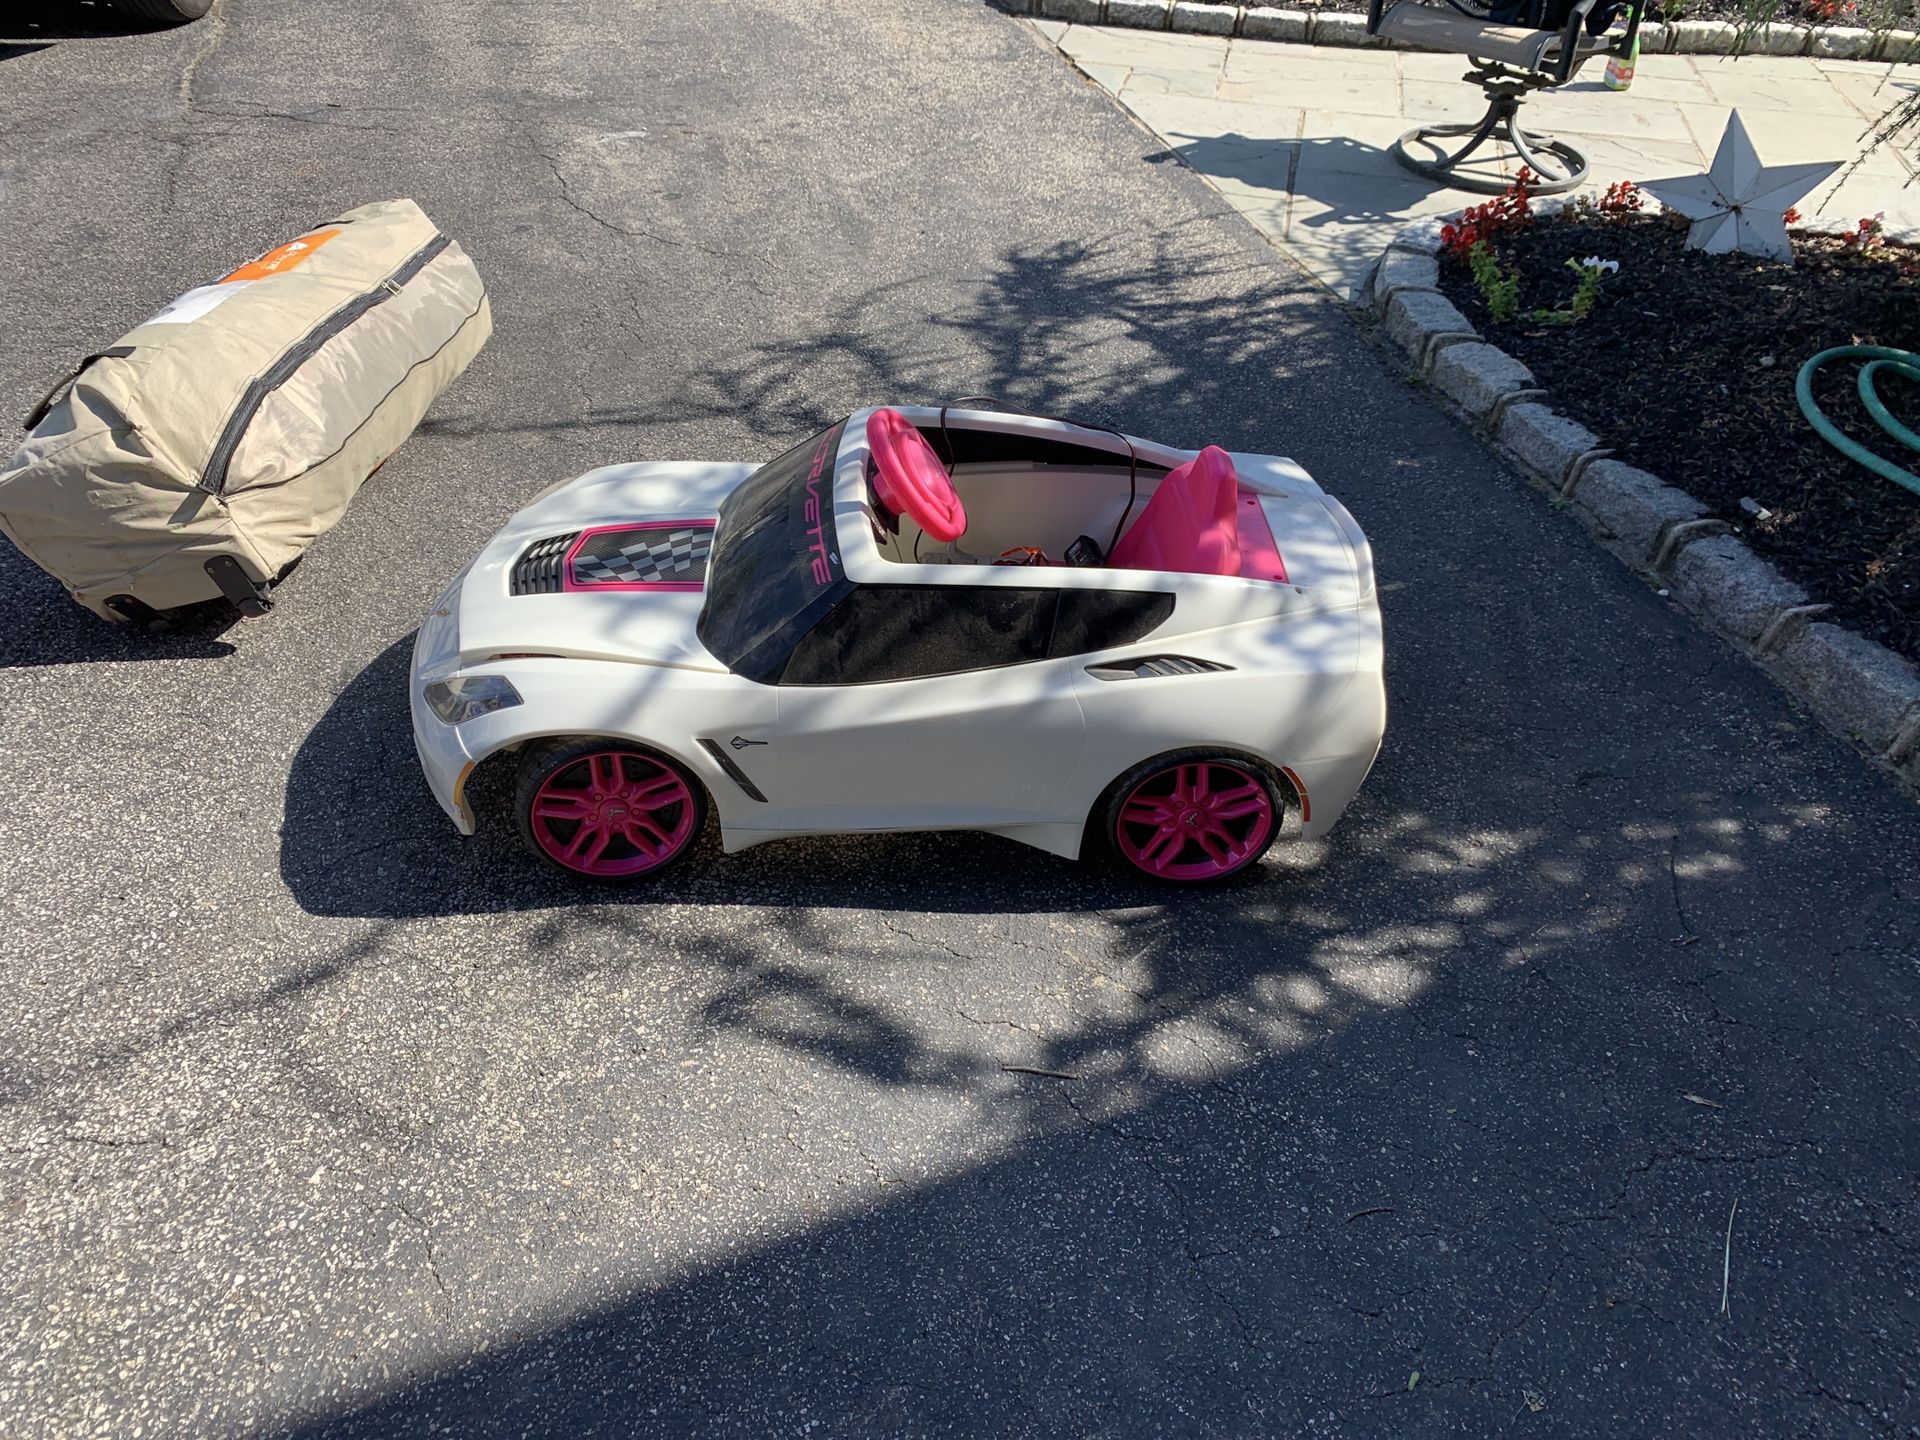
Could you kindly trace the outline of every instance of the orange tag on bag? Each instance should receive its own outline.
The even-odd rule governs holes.
[[[343,232],[337,227],[310,233],[280,246],[236,270],[217,283],[223,284],[263,279],[299,268],[321,245]]]

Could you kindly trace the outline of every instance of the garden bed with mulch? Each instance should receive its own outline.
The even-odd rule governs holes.
[[[1795,400],[1796,377],[1805,360],[1831,346],[1865,343],[1920,351],[1920,249],[1795,234],[1795,267],[1739,255],[1713,256],[1684,249],[1685,222],[1646,214],[1597,216],[1590,212],[1497,234],[1487,243],[1508,274],[1518,271],[1518,320],[1498,323],[1464,259],[1441,253],[1440,288],[1488,340],[1528,366],[1558,411],[1583,424],[1624,460],[1691,494],[1848,626],[1920,662],[1920,497],[1841,456],[1814,431]],[[1911,471],[1920,461],[1873,425],[1856,393],[1857,362],[1841,361],[1820,371],[1813,390],[1826,415],[1848,435]],[[1568,261],[1615,260],[1586,319],[1550,325],[1527,319],[1533,311],[1566,309],[1579,281]],[[1920,429],[1920,386],[1882,377],[1881,397],[1910,426]]]

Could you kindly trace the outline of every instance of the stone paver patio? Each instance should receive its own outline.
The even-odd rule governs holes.
[[[1324,47],[1084,26],[1032,21],[1082,70],[1168,143],[1169,152],[1204,176],[1261,231],[1330,288],[1344,296],[1399,228],[1413,219],[1455,211],[1484,197],[1435,187],[1395,164],[1387,148],[1405,130],[1426,120],[1475,120],[1484,106],[1480,90],[1462,81],[1468,62],[1453,55]],[[1589,63],[1579,82],[1530,100],[1524,113],[1532,130],[1569,138],[1590,155],[1596,189],[1619,179],[1644,180],[1705,169],[1732,109],[1738,107],[1763,161],[1777,163],[1855,158],[1873,121],[1920,86],[1920,67],[1797,58],[1645,55],[1629,92],[1611,92],[1600,82],[1601,64]],[[1803,212],[1848,221],[1884,210],[1889,227],[1920,226],[1920,190],[1908,157],[1886,146],[1816,190]]]

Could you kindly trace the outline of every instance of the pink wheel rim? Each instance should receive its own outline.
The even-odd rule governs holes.
[[[565,868],[590,877],[629,877],[653,870],[673,859],[692,837],[697,810],[688,784],[676,771],[644,754],[622,750],[607,750],[584,755],[550,774],[533,798],[529,819],[532,833],[543,853]]]
[[[1268,790],[1253,773],[1237,765],[1214,760],[1171,765],[1147,778],[1127,796],[1119,811],[1115,839],[1122,854],[1137,868],[1157,878],[1179,881],[1212,880],[1234,872],[1258,855],[1273,832],[1276,817]]]

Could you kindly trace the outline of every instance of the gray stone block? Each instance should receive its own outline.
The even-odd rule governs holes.
[[[1663,483],[1655,475],[1617,460],[1603,459],[1592,462],[1582,472],[1572,496],[1572,503],[1615,542],[1618,552],[1638,567],[1651,564],[1664,531],[1672,525],[1702,519],[1707,509],[1686,493]]]
[[[1887,758],[1897,766],[1920,757],[1920,710],[1915,710],[1905,720],[1887,753]]]
[[[1256,7],[1247,10],[1242,20],[1240,35],[1247,38],[1296,43],[1307,43],[1311,17],[1307,11]]]
[[[1373,44],[1373,38],[1366,33],[1366,20],[1363,15],[1326,12],[1314,12],[1310,33],[1310,42],[1317,45],[1359,47]]]
[[[1453,305],[1435,291],[1406,291],[1394,296],[1388,303],[1384,323],[1387,334],[1397,343],[1423,368],[1429,347],[1436,338],[1445,335],[1456,335],[1466,338],[1477,338],[1469,322]]]
[[[1444,217],[1434,217],[1412,222],[1400,230],[1392,242],[1392,247],[1428,254],[1437,255],[1443,247],[1442,231],[1448,222]]]
[[[1669,586],[1675,598],[1729,636],[1750,645],[1758,640],[1771,621],[1786,609],[1809,604],[1809,597],[1799,586],[1792,584],[1733,535],[1721,534],[1698,540],[1681,548],[1668,563]]]
[[[1197,0],[1175,0],[1172,13],[1171,28],[1180,32],[1229,36],[1233,34],[1239,18],[1238,6],[1207,3],[1201,3]]]
[[[1767,24],[1746,38],[1745,52],[1777,56],[1796,56],[1804,54],[1809,42],[1809,27],[1786,24]]]
[[[1104,0],[1038,0],[1035,13],[1047,18],[1078,23],[1099,23],[1104,19]]]
[[[1374,281],[1374,293],[1378,304],[1382,309],[1395,291],[1405,289],[1433,290],[1438,287],[1439,271],[1437,257],[1392,246],[1381,258]]]
[[[1501,443],[1508,448],[1525,468],[1550,484],[1559,486],[1573,463],[1583,455],[1599,447],[1599,440],[1584,427],[1556,413],[1545,404],[1525,401],[1510,406],[1501,417],[1497,434]]]
[[[1883,646],[1833,624],[1815,622],[1788,638],[1770,664],[1787,688],[1834,729],[1852,737],[1877,754],[1884,754],[1920,703],[1920,673]]]
[[[1500,397],[1518,390],[1534,388],[1537,382],[1526,367],[1498,347],[1480,342],[1465,342],[1446,347],[1436,357],[1430,378],[1433,385],[1476,420],[1484,420]]]
[[[1824,26],[1813,30],[1808,53],[1818,58],[1841,59],[1860,59],[1868,56],[1876,43],[1874,31],[1858,27]]]
[[[1165,30],[1168,26],[1172,0],[1107,0],[1107,23],[1112,25],[1157,30]]]
[[[1674,49],[1675,38],[1672,27],[1663,23],[1651,22],[1642,22],[1638,32],[1642,54],[1660,54],[1669,53]]]
[[[1920,62],[1920,31],[1908,30],[1890,30],[1884,35],[1877,51],[1877,58],[1891,62]]]
[[[1896,772],[1905,783],[1920,791],[1920,750],[1910,755],[1896,767]]]
[[[1727,21],[1702,21],[1682,20],[1669,27],[1674,34],[1674,48],[1677,53],[1732,54],[1739,28]]]

